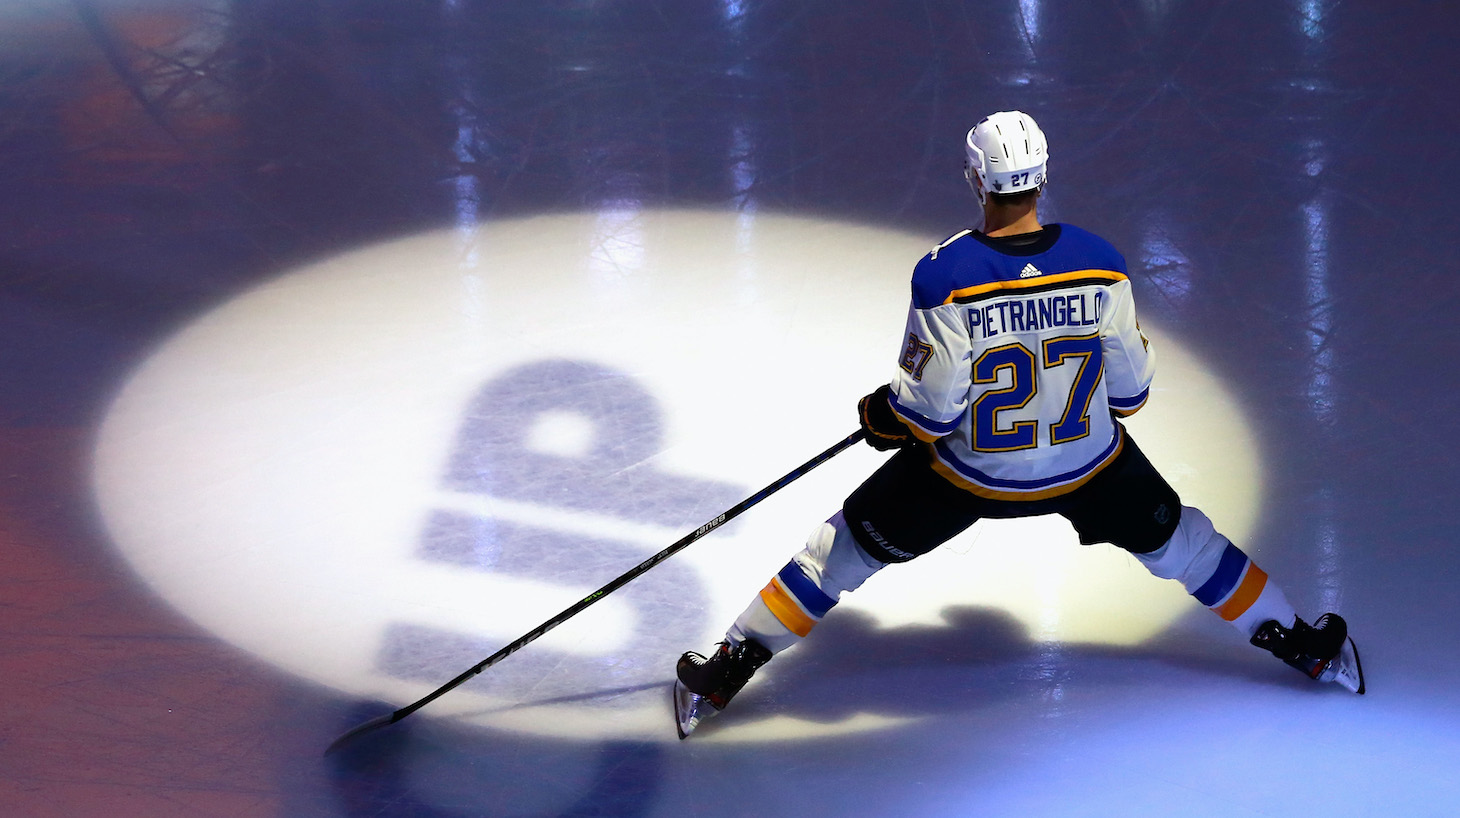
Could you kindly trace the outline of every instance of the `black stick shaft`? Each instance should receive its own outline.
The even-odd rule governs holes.
[[[349,737],[373,728],[398,722],[508,656],[527,645],[681,550],[809,472],[845,449],[862,440],[865,433],[860,429],[748,498],[717,516],[697,529],[608,583],[422,698],[393,712],[388,718],[379,718],[366,723],[343,735],[331,746],[331,750]]]

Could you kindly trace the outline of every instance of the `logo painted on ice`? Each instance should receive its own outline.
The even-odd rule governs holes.
[[[643,463],[662,447],[662,417],[652,397],[624,373],[582,361],[549,360],[529,363],[501,375],[482,387],[467,409],[444,476],[439,508],[430,512],[417,551],[418,559],[527,581],[579,587],[599,587],[641,561],[644,545],[604,531],[588,535],[562,521],[576,514],[673,527],[696,514],[731,503],[743,490],[727,483],[660,473]],[[539,643],[473,682],[479,692],[518,701],[570,697],[613,677],[620,688],[651,685],[662,677],[664,668],[647,663],[626,665],[625,657],[676,656],[703,628],[703,609],[662,604],[665,600],[702,599],[705,592],[694,570],[668,561],[616,591],[615,597],[632,605],[631,633],[613,635],[623,647],[607,655],[563,652]],[[501,646],[482,634],[399,622],[386,629],[378,657],[378,669],[394,677],[426,683],[448,678]],[[586,451],[571,453],[534,450],[528,438],[536,420],[549,413],[560,422],[566,413],[589,425]],[[630,695],[606,699],[606,707],[636,707],[642,704]]]

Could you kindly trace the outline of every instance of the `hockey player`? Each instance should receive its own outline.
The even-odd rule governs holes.
[[[1333,681],[1358,694],[1365,691],[1357,650],[1340,615],[1325,612],[1310,625],[1299,618],[1277,584],[1198,509],[1185,506],[1119,422],[1145,404],[1154,373],[1154,352],[1138,325],[1124,258],[1108,242],[1071,224],[1040,225],[1036,203],[1047,180],[1047,139],[1031,117],[1016,111],[993,113],[967,132],[965,177],[984,210],[983,230],[963,230],[939,244],[915,266],[907,325],[894,379],[859,401],[860,422],[871,446],[897,452],[862,484],[757,595],[707,657],[690,651],[678,660],[673,696],[681,739],[726,706],[759,667],[806,636],[846,593],[889,564],[906,562],[932,550],[982,518],[1009,518],[1054,513],[1068,518],[1085,544],[1108,542],[1128,551],[1158,577],[1179,580],[1191,595],[1234,626],[1243,637],[1318,681]]]

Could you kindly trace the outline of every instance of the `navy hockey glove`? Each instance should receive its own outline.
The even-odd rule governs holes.
[[[914,445],[917,441],[908,428],[893,411],[890,404],[891,389],[889,385],[883,385],[859,401],[858,408],[861,427],[866,433],[865,440],[878,451],[906,448]]]

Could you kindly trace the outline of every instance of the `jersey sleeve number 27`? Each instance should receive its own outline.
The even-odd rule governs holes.
[[[1078,366],[1061,418],[1049,427],[1049,443],[1056,445],[1085,437],[1090,434],[1089,404],[1104,372],[1100,338],[1096,335],[1045,339],[1040,357],[1021,343],[1011,343],[984,352],[973,364],[973,383],[978,384],[996,384],[1005,379],[1002,373],[1006,370],[1012,375],[1007,386],[986,391],[973,404],[973,449],[983,452],[1003,452],[1036,448],[1039,422],[1035,420],[1017,421],[1007,428],[1000,428],[999,412],[1024,408],[1040,396],[1040,372],[1058,367]]]

